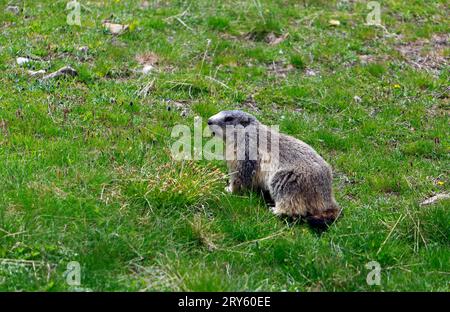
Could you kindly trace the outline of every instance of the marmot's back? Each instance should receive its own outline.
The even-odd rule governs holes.
[[[310,146],[304,142],[293,137],[282,134],[280,134],[279,141],[279,153],[280,167],[290,166],[298,166],[301,168],[313,170],[321,170],[328,171],[330,168],[326,161]]]

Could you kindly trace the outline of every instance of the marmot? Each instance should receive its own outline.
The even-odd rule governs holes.
[[[304,218],[311,226],[323,229],[327,227],[338,217],[340,210],[334,198],[332,187],[332,171],[328,163],[309,145],[295,138],[280,133],[260,123],[254,116],[239,110],[223,111],[209,118],[208,125],[213,135],[221,137],[225,142],[225,154],[230,176],[230,184],[226,190],[235,193],[245,189],[258,190],[269,193],[275,205],[272,212],[279,216],[286,216],[294,218]]]

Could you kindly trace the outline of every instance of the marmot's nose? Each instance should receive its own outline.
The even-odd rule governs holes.
[[[207,123],[208,125],[212,125],[214,123],[210,120],[212,119],[208,119]]]

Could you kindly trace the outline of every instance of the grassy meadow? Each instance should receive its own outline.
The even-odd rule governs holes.
[[[449,56],[449,1],[390,0],[380,1],[382,27],[365,23],[372,10],[365,1],[290,0],[147,1],[117,0],[80,1],[80,26],[66,21],[74,12],[65,1],[0,0],[0,291],[450,291],[450,201],[446,199],[422,206],[424,199],[449,192]],[[305,141],[317,150],[333,167],[335,196],[343,211],[341,219],[320,235],[303,223],[292,224],[273,216],[259,193],[226,194],[227,174],[225,162],[204,160],[176,161],[169,156],[174,125],[187,125],[193,130],[195,117],[207,118],[223,109],[243,109],[268,125],[279,125],[280,131]],[[81,286],[68,285],[64,274],[70,261],[81,263]],[[369,285],[366,281],[369,261],[377,261],[381,268],[381,285]],[[45,80],[43,76],[69,65],[78,73]],[[104,26],[104,21],[128,26],[118,34]]]

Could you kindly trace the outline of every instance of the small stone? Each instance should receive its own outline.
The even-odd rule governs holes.
[[[310,69],[306,69],[305,74],[307,76],[316,76],[317,74],[314,70]]]
[[[18,6],[14,6],[10,5],[6,7],[5,11],[12,13],[16,15],[18,15],[20,12],[20,8]]]
[[[144,74],[148,74],[155,68],[151,65],[148,64],[146,65],[142,68],[142,73]]]
[[[87,53],[89,49],[87,46],[82,46],[78,48],[79,51],[83,53]]]
[[[30,62],[31,60],[29,58],[23,57],[18,57],[16,60],[16,61],[18,65],[22,65]]]
[[[329,19],[329,24],[332,26],[340,26],[340,21],[338,20],[331,19],[330,21]]]
[[[37,70],[39,71],[28,70],[28,72],[30,75],[31,76],[36,76],[45,74],[47,72],[44,70]]]
[[[114,23],[104,22],[103,24],[105,28],[107,28],[111,34],[116,35],[118,35],[126,31],[129,27],[129,25],[116,24]]]
[[[360,97],[356,95],[353,97],[353,98],[356,103],[361,103],[362,101],[361,97]]]
[[[450,199],[450,193],[440,193],[425,200],[420,204],[421,206],[430,205],[442,200],[449,199]]]
[[[42,79],[45,80],[56,78],[60,76],[66,75],[75,76],[78,74],[76,70],[69,66],[65,66],[57,71],[43,77]]]

